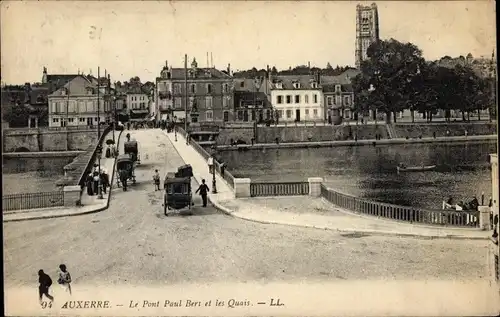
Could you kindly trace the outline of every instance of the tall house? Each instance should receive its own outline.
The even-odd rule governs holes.
[[[190,68],[173,68],[166,63],[156,81],[156,106],[157,120],[171,120],[176,118],[178,122],[185,120],[187,107],[188,116],[187,120],[193,122],[214,122],[233,121],[233,81],[232,77],[224,72],[213,67],[207,68],[199,68],[195,58],[193,60]]]
[[[360,68],[362,61],[367,59],[367,50],[370,45],[374,42],[379,41],[379,28],[378,11],[377,6],[374,2],[369,6],[363,6],[358,4],[356,8],[356,33],[355,54],[355,58],[356,68]]]

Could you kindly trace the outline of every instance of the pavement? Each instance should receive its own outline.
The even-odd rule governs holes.
[[[112,192],[108,189],[107,193],[103,195],[103,199],[98,199],[98,195],[89,196],[86,190],[83,191],[81,201],[83,206],[48,208],[43,208],[27,210],[19,210],[8,212],[3,212],[3,222],[23,221],[28,220],[46,219],[71,216],[82,215],[102,211],[109,207],[110,193]],[[101,159],[101,167],[105,168],[110,174],[112,173],[115,159],[105,157],[105,151],[103,151]],[[123,142],[119,141],[118,145],[120,148],[120,152],[123,153]],[[120,131],[115,131],[115,136],[117,140],[120,134]],[[111,133],[106,139],[112,137]],[[110,175],[113,179],[114,175]],[[122,138],[123,141],[124,136]]]
[[[251,221],[268,224],[277,224],[329,230],[348,233],[358,233],[403,236],[433,238],[472,239],[489,240],[490,231],[483,231],[476,229],[429,226],[388,220],[356,214],[342,208],[338,208],[321,198],[316,198],[308,196],[297,196],[267,197],[235,199],[233,190],[228,183],[217,174],[216,177],[218,194],[209,194],[209,200],[215,207],[231,216]],[[186,144],[185,138],[181,134],[177,134],[177,142],[173,133],[168,133],[164,131],[183,160],[193,167],[194,176],[199,182],[204,178],[210,188],[212,176],[209,172],[206,161],[194,148]]]
[[[25,305],[36,305],[37,270],[44,269],[54,280],[60,263],[66,264],[73,278],[73,293],[78,299],[85,294],[85,286],[114,287],[150,287],[180,284],[253,283],[297,282],[301,283],[355,281],[381,281],[456,280],[487,284],[490,280],[488,253],[491,242],[482,240],[420,239],[405,237],[344,233],[331,230],[322,230],[277,224],[264,224],[240,219],[226,214],[211,206],[203,209],[199,195],[195,195],[192,216],[180,211],[164,216],[162,204],[163,191],[155,191],[152,181],[154,170],[159,169],[161,175],[177,170],[184,162],[166,135],[160,129],[130,130],[132,138],[138,141],[142,164],[136,168],[137,183],[124,192],[121,188],[113,188],[109,208],[104,211],[80,216],[4,223],[4,282],[6,295],[21,287],[27,287]],[[51,288],[58,304],[65,292],[56,285]],[[194,171],[198,178],[207,176],[206,172],[195,167]],[[223,181],[219,180],[220,197],[230,195],[224,191]]]

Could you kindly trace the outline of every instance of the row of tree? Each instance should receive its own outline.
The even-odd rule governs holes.
[[[306,75],[319,73],[325,76],[336,76],[341,74],[347,70],[354,68],[347,66],[337,66],[334,69],[329,62],[326,67],[327,68],[311,67],[305,65],[301,65],[293,67],[295,68],[290,67],[286,70],[279,70],[274,66],[270,68],[270,73],[273,75]],[[263,69],[258,70],[257,68],[253,67],[252,69],[234,72],[233,75],[236,78],[246,78],[265,77],[267,70]]]
[[[453,68],[440,66],[434,62],[428,62],[423,58],[421,49],[411,43],[402,43],[393,39],[386,41],[379,41],[372,44],[367,51],[368,59],[361,64],[361,73],[353,79],[353,87],[356,99],[355,112],[360,113],[375,110],[386,114],[387,122],[391,122],[391,116],[396,122],[396,114],[408,108],[412,113],[413,118],[415,111],[422,113],[430,122],[438,110],[444,110],[446,118],[450,119],[451,110],[461,111],[464,121],[469,120],[471,112],[487,109],[495,110],[495,79],[479,77],[468,65],[457,65]]]

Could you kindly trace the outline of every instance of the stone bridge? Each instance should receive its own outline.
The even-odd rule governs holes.
[[[81,151],[86,150],[89,146],[97,141],[97,128],[84,127],[79,129],[51,128],[42,128],[32,129],[28,128],[10,129],[5,129],[2,131],[3,143],[3,153],[14,152],[28,152],[71,151]],[[105,130],[103,127],[101,132]]]

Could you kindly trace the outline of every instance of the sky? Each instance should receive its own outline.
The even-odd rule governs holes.
[[[97,66],[111,74],[112,81],[124,81],[138,75],[142,81],[155,81],[166,61],[175,67],[184,67],[184,53],[188,55],[189,65],[195,56],[199,67],[207,67],[207,51],[212,53],[214,67],[225,70],[229,62],[233,71],[255,68],[262,69],[268,65],[283,69],[309,63],[313,66],[325,67],[328,62],[333,66],[354,65],[355,25],[356,4],[368,4],[372,2],[326,1],[145,1],[76,1],[40,2],[1,1],[1,63],[2,83],[15,84],[41,81],[43,67],[47,67],[49,74],[76,73],[80,71],[97,75]],[[437,59],[446,55],[454,57],[470,53],[474,56],[491,55],[496,43],[495,5],[493,1],[409,1],[399,2],[379,1],[378,6],[381,39],[394,38],[403,42],[412,42],[422,49],[425,59]]]

